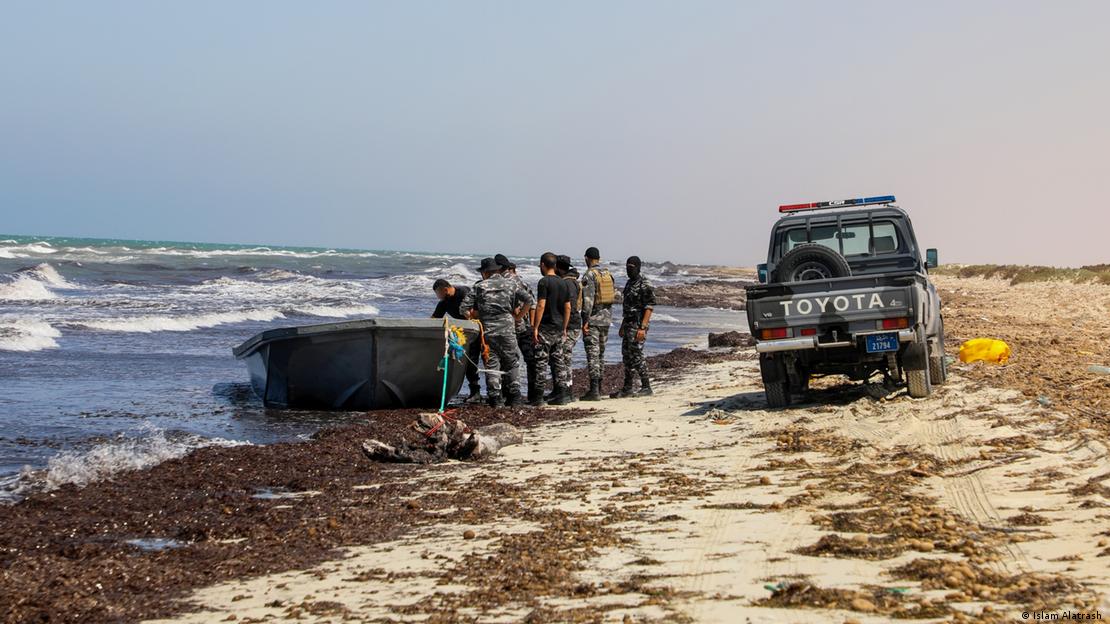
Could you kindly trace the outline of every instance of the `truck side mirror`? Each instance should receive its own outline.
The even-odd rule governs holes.
[[[758,280],[761,283],[768,283],[768,268],[766,263],[757,264]]]
[[[929,269],[935,268],[939,266],[938,251],[936,248],[926,249],[926,268]]]

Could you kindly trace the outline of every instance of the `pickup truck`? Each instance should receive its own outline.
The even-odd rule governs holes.
[[[793,396],[807,391],[812,376],[838,374],[863,382],[881,373],[886,383],[905,383],[911,397],[927,397],[935,385],[944,384],[947,373],[944,352],[944,330],[938,294],[927,273],[937,265],[937,250],[929,249],[922,255],[908,213],[894,204],[894,196],[876,197],[780,206],[783,215],[772,227],[766,263],[758,266],[760,283],[747,288],[747,318],[756,343],[766,397],[770,407],[785,407]]]

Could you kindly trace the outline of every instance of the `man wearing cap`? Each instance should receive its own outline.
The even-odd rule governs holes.
[[[601,400],[601,386],[604,368],[604,352],[612,321],[613,279],[608,270],[600,267],[600,253],[597,247],[590,247],[585,251],[584,258],[587,270],[582,279],[582,297],[581,316],[583,343],[585,349],[590,390],[580,398],[589,401]]]
[[[502,376],[507,377],[509,386],[509,405],[516,405],[520,403],[519,364],[520,354],[516,342],[513,312],[515,308],[516,286],[500,274],[500,268],[493,258],[484,258],[479,269],[483,279],[475,283],[460,306],[460,313],[480,320],[483,326],[485,342],[490,351],[486,363],[486,384],[489,404],[494,407],[504,406],[505,402],[502,392]]]
[[[461,313],[460,306],[471,288],[465,286],[454,286],[445,279],[437,279],[433,285],[433,290],[439,300],[431,318],[442,318],[446,315],[458,319],[465,319],[466,315]],[[465,374],[469,387],[470,394],[466,400],[467,403],[481,402],[481,396],[478,370],[477,365],[481,356],[481,349],[479,341],[468,341],[467,348],[467,358]]]
[[[555,370],[553,375],[555,391],[552,403],[560,406],[569,402],[568,394],[562,384],[563,374],[563,361],[561,355],[561,346],[567,335],[567,331],[570,320],[570,303],[565,282],[556,275],[557,256],[551,252],[546,252],[541,256],[539,266],[543,276],[537,285],[537,301],[532,320],[534,352],[536,364],[536,386],[537,394],[529,404],[535,406],[541,406],[545,404],[544,392],[547,379],[549,364]]]
[[[582,290],[577,269],[572,266],[570,257],[566,255],[557,255],[556,274],[564,281],[571,306],[567,335],[561,347],[562,365],[562,375],[561,384],[567,393],[567,398],[572,402],[577,400],[573,393],[573,369],[572,360],[574,348],[582,331],[580,323],[580,304],[582,296]]]
[[[639,257],[631,255],[626,262],[626,271],[628,279],[624,287],[622,300],[623,318],[618,334],[622,339],[622,356],[624,372],[624,383],[621,389],[611,394],[611,398],[620,398],[632,396],[647,396],[652,394],[643,350],[655,301],[654,289],[641,272],[642,263]],[[640,376],[641,385],[638,391],[633,386],[634,375]]]
[[[535,297],[532,290],[517,273],[515,264],[502,254],[497,254],[494,258],[501,270],[501,274],[517,286],[517,294],[516,307],[514,313],[516,338],[525,368],[525,377],[527,381],[528,401],[534,400],[535,364],[533,350],[531,320],[531,312],[535,304]]]

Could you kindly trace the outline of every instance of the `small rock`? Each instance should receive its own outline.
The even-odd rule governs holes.
[[[472,530],[468,529],[463,532],[463,538],[469,540],[469,539],[473,539],[476,537],[476,533]]]
[[[764,476],[760,478],[759,483],[764,486],[771,485],[771,480],[768,476]]]
[[[856,598],[851,601],[851,609],[862,612],[873,612],[877,609],[874,603],[864,598]]]

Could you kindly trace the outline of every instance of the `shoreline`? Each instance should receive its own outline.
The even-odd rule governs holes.
[[[19,622],[61,612],[85,621],[110,621],[173,615],[183,607],[163,604],[205,584],[267,572],[302,568],[327,560],[333,550],[349,543],[373,543],[397,537],[404,529],[420,524],[421,513],[403,502],[420,488],[412,479],[436,465],[385,464],[368,461],[360,451],[361,440],[372,437],[392,444],[403,440],[409,424],[422,409],[374,411],[366,423],[320,429],[309,441],[229,447],[205,447],[141,470],[122,472],[83,487],[68,485],[46,492],[34,492],[18,503],[0,508],[0,596],[17,597],[12,604],[0,606],[5,621]],[[564,408],[497,410],[482,406],[461,406],[457,415],[473,427],[504,421],[521,427],[527,437],[536,426],[581,418],[603,404],[579,402]],[[661,380],[703,362],[727,358],[724,354],[680,348],[648,358]],[[615,390],[621,383],[619,365],[606,366],[605,391]],[[128,540],[152,540],[149,544],[171,546],[146,551]],[[351,488],[359,488],[357,508],[347,509]],[[576,370],[576,387],[583,383],[585,371]],[[297,501],[296,508],[272,502],[284,500]],[[54,585],[63,578],[65,590]]]
[[[878,622],[901,616],[938,620],[1010,621],[1021,609],[1110,611],[1105,564],[1110,556],[1110,420],[1106,413],[1110,377],[1082,372],[1099,358],[1098,340],[1109,328],[1110,287],[1004,283],[941,277],[950,355],[968,338],[990,335],[1010,340],[1015,352],[1008,366],[953,364],[953,382],[923,401],[864,385],[819,379],[808,402],[782,410],[766,409],[753,350],[706,352],[679,349],[652,360],[657,396],[524,412],[525,440],[491,461],[418,466],[372,464],[355,451],[362,437],[384,437],[359,426],[324,432],[310,443],[197,451],[184,458],[111,481],[35,497],[0,512],[1,594],[24,601],[0,609],[9,622],[45,612],[108,622],[172,616],[172,621],[389,619],[587,621],[734,621],[738,618]],[[149,551],[98,538],[98,536],[182,537],[188,547]],[[1044,323],[1046,309],[1074,329],[1064,345]],[[486,424],[483,407],[459,415],[473,425]],[[619,383],[617,367],[609,366],[606,389]],[[277,498],[252,498],[259,488],[272,488]],[[411,421],[412,412],[395,415],[394,428]]]

